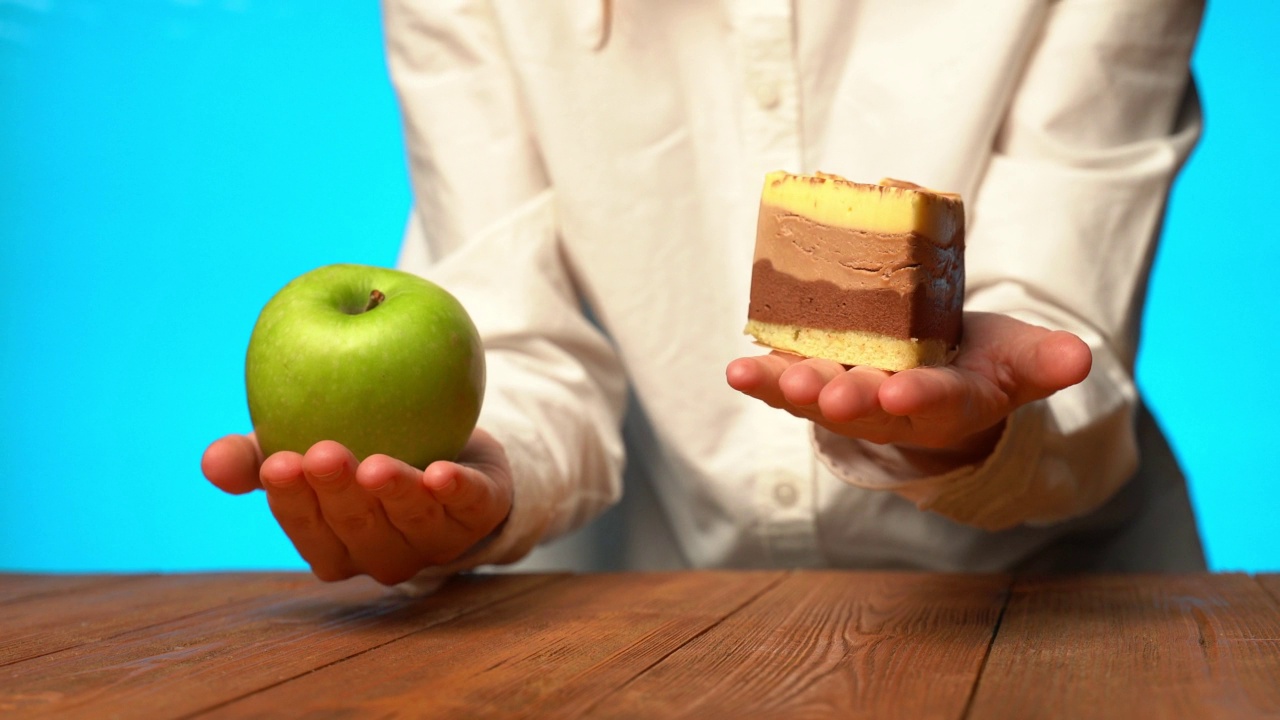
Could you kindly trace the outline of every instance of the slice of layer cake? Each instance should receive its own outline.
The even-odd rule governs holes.
[[[964,209],[959,195],[931,191],[911,183],[886,179],[877,185],[856,183],[828,173],[804,176],[775,171],[767,175],[761,199],[746,332],[763,345],[804,356],[831,359],[847,365],[866,365],[892,371],[948,362],[959,346],[964,288]]]

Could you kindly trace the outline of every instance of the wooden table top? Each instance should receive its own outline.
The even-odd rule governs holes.
[[[824,571],[693,571],[684,573],[492,575],[457,578],[434,595],[410,598],[363,580],[324,585],[304,575],[263,573],[101,576],[0,575],[0,716],[77,718],[302,717],[805,718],[1238,718],[1280,716],[1280,575],[1089,576],[1034,580],[1002,576]]]

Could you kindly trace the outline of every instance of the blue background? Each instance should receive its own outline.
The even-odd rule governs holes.
[[[258,0],[0,0],[0,340],[0,570],[159,570],[304,567],[270,518],[262,494],[226,497],[203,481],[197,464],[205,444],[220,434],[249,428],[241,374],[244,351],[256,313],[276,289],[305,270],[336,261],[392,265],[410,201],[397,110],[385,70],[377,4]],[[1280,570],[1280,496],[1274,452],[1280,387],[1271,369],[1280,349],[1273,274],[1280,263],[1273,208],[1280,121],[1280,2],[1241,0],[1211,4],[1194,62],[1208,118],[1205,138],[1176,186],[1153,279],[1139,378],[1187,470],[1214,569]]]

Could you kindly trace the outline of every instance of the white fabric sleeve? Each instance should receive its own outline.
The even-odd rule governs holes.
[[[1000,312],[1034,324],[1075,333],[1089,344],[1095,360],[1085,382],[1015,411],[993,453],[981,463],[936,476],[926,475],[893,446],[878,446],[815,429],[815,445],[822,460],[843,480],[859,486],[889,490],[959,522],[989,529],[1058,522],[1086,513],[1104,503],[1134,474],[1138,461],[1133,418],[1138,400],[1133,375],[1137,331],[1149,268],[1172,179],[1200,135],[1201,119],[1188,68],[1203,8],[1197,0],[1065,0],[1053,3],[998,135],[975,201],[969,204],[966,310]]]
[[[503,444],[513,469],[514,497],[512,512],[498,532],[454,564],[426,571],[417,582],[482,564],[515,562],[539,542],[583,525],[620,497],[623,454],[620,428],[625,402],[624,371],[613,347],[583,313],[574,281],[561,251],[554,193],[548,183],[504,49],[486,1],[388,0],[384,4],[387,56],[403,114],[414,205],[398,264],[402,269],[426,276],[453,293],[468,310],[481,333],[488,365],[486,391],[479,423]]]

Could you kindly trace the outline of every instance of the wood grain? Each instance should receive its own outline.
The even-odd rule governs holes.
[[[283,707],[300,716],[383,717],[399,714],[431,718],[540,717],[573,718],[581,715],[610,693],[717,623],[783,577],[781,573],[697,573],[582,575],[411,636],[218,709],[218,718],[273,718]]]
[[[886,573],[798,572],[739,612],[685,646],[599,704],[592,712],[592,717],[617,718],[749,717],[754,718],[961,718],[991,641],[1010,581],[1002,576],[958,576]]]
[[[1280,716],[1280,575],[1085,576],[1010,582],[1004,577],[830,571],[764,572],[698,572],[560,576],[481,575],[458,578],[432,597],[409,597],[360,580],[327,585],[298,574],[142,576],[0,576],[0,645],[14,659],[0,667],[0,718],[377,717],[734,718],[880,717],[941,718],[1242,718]]]
[[[66,584],[62,579],[50,579],[50,585],[60,592],[39,592],[0,606],[0,667],[29,658],[104,639],[141,627],[295,586],[305,581],[299,574],[251,574],[234,583],[223,574],[162,575],[142,576],[117,582],[97,582],[81,588]]]
[[[1250,577],[1197,575],[1081,577],[1017,582],[973,701],[971,718],[1248,718],[1280,713],[1280,617],[1273,599]]]
[[[137,580],[140,576],[134,575],[117,575],[111,574],[89,575],[21,574],[0,573],[0,604],[32,597],[54,595],[66,592],[84,591],[94,587]]]
[[[1272,596],[1280,605],[1280,574],[1265,574],[1257,576],[1258,581]]]
[[[554,576],[507,576],[454,579],[443,594],[419,598],[393,592],[364,579],[326,585],[306,576],[294,576],[294,586],[284,592],[259,596],[256,600],[180,617],[97,643],[87,644],[13,665],[0,675],[0,711],[21,710],[29,717],[90,718],[138,716],[141,708],[147,718],[177,717],[206,710],[307,673],[407,635],[555,580]],[[327,693],[341,695],[346,689],[340,684],[327,689]]]

